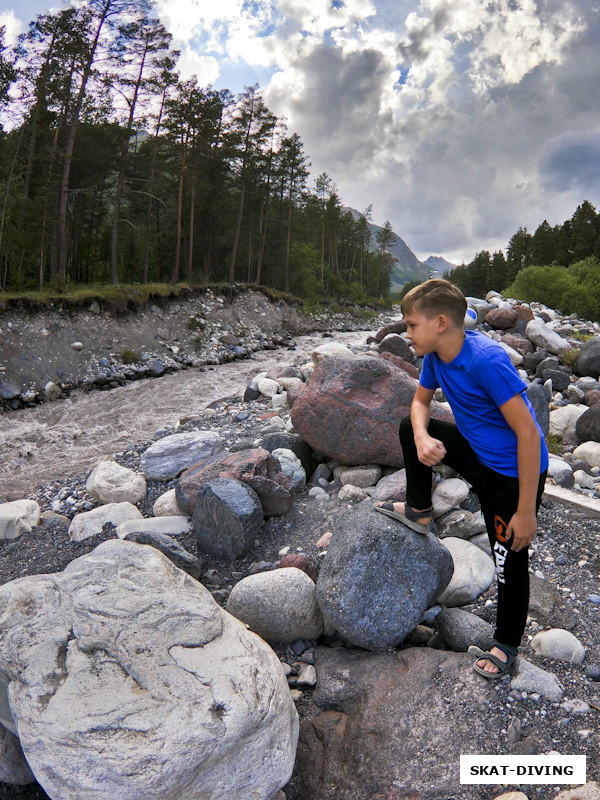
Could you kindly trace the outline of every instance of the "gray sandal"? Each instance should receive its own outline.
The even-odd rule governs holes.
[[[509,674],[515,660],[517,653],[517,648],[512,647],[494,642],[493,646],[501,650],[507,657],[507,661],[505,662],[489,652],[485,652],[478,647],[474,645],[469,646],[467,653],[477,656],[473,664],[474,671],[488,679],[497,679]],[[499,672],[489,672],[478,666],[477,660],[488,660],[498,668]]]
[[[411,529],[419,533],[424,534],[429,533],[429,525],[418,524],[417,520],[423,517],[431,516],[433,511],[433,507],[416,512],[409,506],[405,502],[405,514],[394,511],[392,500],[379,505],[375,504],[373,507],[375,510],[401,522]]]

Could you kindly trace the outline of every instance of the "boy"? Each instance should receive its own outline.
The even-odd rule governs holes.
[[[400,438],[404,454],[407,479],[406,503],[382,503],[375,506],[377,510],[399,519],[414,530],[427,534],[431,516],[431,468],[441,461],[460,473],[473,487],[479,498],[494,558],[498,581],[497,625],[494,645],[488,654],[473,646],[468,651],[479,655],[472,667],[485,678],[498,678],[508,673],[514,661],[525,627],[529,597],[528,547],[537,530],[536,518],[548,466],[548,451],[534,412],[525,392],[526,386],[500,344],[479,332],[463,330],[467,301],[457,287],[444,280],[434,279],[417,286],[404,297],[401,306],[409,337],[416,354],[425,357],[419,383],[412,403],[410,415],[401,421]],[[442,389],[453,410],[456,424],[431,420],[430,405],[437,387]]]

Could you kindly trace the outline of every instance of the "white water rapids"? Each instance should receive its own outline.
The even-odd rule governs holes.
[[[88,393],[74,392],[68,398],[5,414],[0,417],[0,502],[23,498],[35,491],[40,485],[88,471],[101,458],[123,450],[129,446],[150,440],[158,428],[175,426],[181,418],[200,414],[212,401],[237,394],[241,396],[248,382],[259,372],[281,364],[301,363],[309,358],[315,346],[331,340],[318,335],[297,337],[295,351],[285,348],[255,353],[251,359],[231,362],[202,372],[192,368],[159,378],[127,383],[115,389]],[[334,340],[352,347],[362,346],[372,330],[348,333],[334,333]]]

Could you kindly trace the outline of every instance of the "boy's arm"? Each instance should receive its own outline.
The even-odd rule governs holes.
[[[508,540],[512,534],[511,550],[518,551],[529,544],[535,536],[537,528],[536,511],[536,500],[540,471],[540,435],[534,420],[519,393],[499,407],[506,421],[517,436],[517,450],[519,493],[518,509],[509,522],[506,534]]]
[[[434,391],[419,385],[412,402],[410,415],[419,461],[428,466],[434,466],[442,460],[446,453],[445,447],[442,442],[429,436],[427,429],[431,415],[430,406],[434,395]]]

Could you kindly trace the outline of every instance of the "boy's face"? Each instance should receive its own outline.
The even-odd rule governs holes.
[[[411,344],[418,356],[422,356],[429,353],[436,352],[440,342],[440,336],[444,331],[448,329],[448,322],[446,316],[440,314],[430,317],[417,310],[413,310],[403,318],[407,325],[407,334],[410,339]]]

